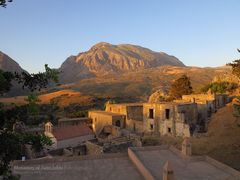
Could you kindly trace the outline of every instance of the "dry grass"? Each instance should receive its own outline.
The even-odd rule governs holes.
[[[64,90],[62,90],[51,93],[44,94],[39,96],[40,101],[39,104],[48,104],[52,101],[55,101],[59,107],[63,107],[67,106],[71,104],[80,104],[89,103],[93,100],[92,99],[90,96],[82,95],[80,92],[72,90],[66,89]],[[24,100],[28,97],[24,96],[15,96],[17,97],[5,98],[0,98],[0,102],[6,104],[11,104],[22,105],[27,104],[27,101]]]

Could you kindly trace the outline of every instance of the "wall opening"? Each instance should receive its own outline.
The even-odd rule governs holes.
[[[150,119],[154,119],[154,113],[153,109],[149,109],[149,117]]]
[[[170,109],[165,109],[165,115],[166,119],[169,119],[170,117]]]
[[[115,126],[120,127],[121,127],[121,123],[120,120],[118,120],[115,122]]]
[[[168,133],[171,133],[171,128],[168,128]]]
[[[150,130],[153,130],[153,124],[150,124]]]

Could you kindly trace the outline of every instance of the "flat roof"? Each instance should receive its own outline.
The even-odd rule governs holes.
[[[180,151],[172,147],[164,146],[153,146],[151,147],[132,147],[128,149],[128,154],[124,153],[105,154],[97,155],[80,156],[70,157],[55,157],[42,159],[38,160],[14,161],[12,165],[13,172],[21,175],[21,179],[26,180],[37,179],[48,179],[57,180],[61,179],[65,180],[69,179],[73,180],[82,179],[94,180],[95,179],[124,180],[143,180],[146,173],[155,179],[162,179],[163,173],[163,167],[168,160],[172,165],[173,173],[176,179],[193,180],[191,179],[198,180],[207,179],[212,180],[227,179],[236,180],[240,179],[240,172],[228,166],[206,156],[185,156],[180,153]]]
[[[143,104],[153,104],[162,105],[160,104],[167,105],[186,105],[195,104],[197,103],[189,102],[165,102],[151,103],[148,102]]]
[[[26,161],[22,163],[16,164],[14,169],[14,173],[19,173],[21,176],[21,180],[33,180],[31,179],[38,180],[48,179],[55,180],[80,180],[78,179],[94,180],[98,179],[105,180],[144,180],[144,179],[130,160],[126,154],[108,154],[93,158],[91,157],[83,159],[79,157],[72,157],[66,158],[62,160],[55,160],[55,158],[50,159],[46,159],[46,163],[39,163],[35,162],[29,163]]]
[[[115,104],[109,104],[115,106],[115,105],[118,106],[116,105],[129,106],[141,106],[144,104],[142,103],[119,103]]]
[[[59,122],[68,121],[82,121],[90,119],[88,117],[74,118],[70,118],[64,117],[66,118],[61,118],[58,120]]]
[[[90,111],[88,112],[96,113],[104,115],[113,116],[126,116],[123,114],[116,113],[104,111]]]
[[[234,179],[233,175],[223,170],[208,162],[203,158],[205,157],[199,158],[185,159],[168,149],[158,149],[155,148],[151,149],[136,150],[135,152],[143,164],[150,172],[156,179],[161,179],[163,175],[163,168],[166,162],[168,161],[171,163],[175,178],[177,179],[192,180],[192,179],[197,180],[207,179],[211,180],[228,179]]]

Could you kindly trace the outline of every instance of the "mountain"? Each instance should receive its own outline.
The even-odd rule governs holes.
[[[12,72],[17,71],[15,72],[20,72],[24,71],[16,61],[15,61],[7,55],[0,51],[0,69],[5,70],[3,71],[8,71]]]
[[[4,53],[0,51],[0,69],[4,71],[16,72],[20,73],[24,71],[26,70],[22,69],[20,65],[10,57]],[[28,92],[27,90],[23,90],[21,86],[17,82],[13,81],[12,84],[13,85],[11,89],[5,96],[13,96],[26,94]]]
[[[186,67],[183,63],[175,57],[162,52],[155,52],[149,49],[134,45],[124,44],[118,45],[114,45],[102,42],[95,45],[89,50],[86,52],[81,53],[76,56],[70,56],[61,66],[59,70],[62,72],[60,78],[63,83],[67,83],[76,81],[82,79],[92,77],[96,77],[108,75],[120,74],[156,67],[167,65],[177,66],[182,67]]]

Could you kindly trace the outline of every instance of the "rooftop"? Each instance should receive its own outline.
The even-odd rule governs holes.
[[[88,117],[74,118],[68,118],[64,117],[66,118],[62,118],[58,120],[59,122],[72,121],[85,121],[89,119]]]
[[[109,116],[125,116],[122,114],[116,113],[104,111],[100,111],[96,110],[97,111],[90,111],[88,112],[96,113]]]
[[[141,106],[144,104],[142,103],[119,103],[117,104],[109,104],[112,106],[119,106],[117,105],[124,106]]]
[[[55,129],[53,129],[53,133],[54,137],[58,140],[61,140],[68,139],[81,136],[90,135],[94,134],[90,128],[85,124],[78,124],[80,125],[76,125],[61,127],[59,127]]]
[[[164,146],[157,146],[153,147],[133,147],[128,149],[128,154],[122,154],[118,153],[114,154],[107,154],[86,156],[50,158],[38,160],[16,161],[13,164],[14,173],[18,173],[21,174],[21,179],[25,180],[35,179],[43,179],[45,178],[54,180],[63,179],[69,179],[74,180],[80,178],[90,180],[98,179],[121,180],[139,180],[144,179],[161,180],[163,173],[163,166],[168,161],[171,163],[174,176],[178,179],[191,180],[211,180],[228,179],[235,180],[240,179],[240,172],[233,169],[209,157],[201,156],[185,156],[180,153],[180,151],[172,147]]]

